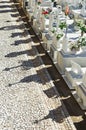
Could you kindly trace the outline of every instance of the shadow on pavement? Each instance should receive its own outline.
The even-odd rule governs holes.
[[[11,14],[12,17],[19,17],[20,16],[19,13],[15,13],[17,14]]]
[[[14,41],[16,42],[10,45],[15,45],[16,46],[22,44],[29,44],[29,42],[33,41],[31,40],[33,39],[29,38],[24,40],[20,40]]]
[[[0,8],[11,8],[13,6],[11,5],[0,5]]]
[[[8,32],[8,30],[21,29],[25,29],[23,22],[22,24],[18,25],[5,26],[5,27],[0,28],[0,30],[7,30]]]
[[[74,123],[77,128],[77,130],[86,130],[86,124],[85,119],[86,121],[86,116],[81,117],[83,118],[83,120],[79,122]]]
[[[34,124],[35,123],[39,123],[39,122],[44,120],[51,119],[56,122],[61,123],[63,122],[66,117],[64,119],[64,116],[62,114],[62,107],[61,106],[57,108],[49,111],[49,114],[42,119],[38,120],[35,120]]]
[[[13,69],[15,69],[21,67],[23,71],[24,70],[28,70],[32,68],[33,66],[32,62],[29,60],[27,61],[20,61],[21,64],[17,66],[15,66],[8,68],[6,68],[2,71],[9,71]]]
[[[25,37],[28,36],[27,30],[22,31],[24,32],[20,32],[12,33],[11,37],[13,38],[19,36],[21,40],[21,37]],[[23,29],[23,28],[22,27],[22,29]],[[19,40],[18,39],[18,41],[19,41]]]
[[[53,87],[51,88],[50,88],[44,91],[44,92],[48,97],[49,98],[53,98],[51,97],[58,98],[57,94],[56,93],[56,92]]]
[[[19,81],[11,84],[9,82],[8,87],[10,87],[17,84],[22,83],[27,83],[34,82],[40,84],[42,84],[41,80],[37,74],[32,75],[28,76],[27,76],[23,78]]]
[[[29,52],[29,50],[25,50],[25,51],[16,52],[12,52],[4,56],[10,58],[17,57],[17,56],[25,54],[30,55]]]

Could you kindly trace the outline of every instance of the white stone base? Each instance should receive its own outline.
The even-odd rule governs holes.
[[[52,45],[54,44],[51,44],[50,49],[50,56],[53,62],[57,62],[58,50]]]
[[[58,62],[55,63],[54,61],[55,66],[59,73],[63,76],[63,74],[58,64]]]
[[[82,110],[86,110],[86,106],[83,105],[83,101],[78,95],[76,91],[72,91],[72,95],[73,95],[75,99],[78,103]],[[86,95],[85,97],[85,103],[86,101]]]
[[[71,62],[70,61],[72,60],[77,63],[82,67],[85,67],[86,65],[86,61],[85,63],[86,59],[86,52],[83,52],[79,54],[76,54],[64,53],[62,50],[58,52],[58,60],[57,58],[58,65],[60,69],[62,74],[66,73],[65,72],[65,68],[67,67],[71,67]]]
[[[50,52],[50,48],[52,41],[52,40],[51,36],[47,33],[48,34],[45,34],[43,42],[45,42],[41,45],[43,45],[44,49],[48,51],[49,52]]]
[[[29,9],[25,10],[27,11],[27,15],[29,19],[29,21],[30,23],[33,15],[33,12]]]
[[[47,43],[43,42],[40,44],[43,46],[44,50],[48,51],[47,50]]]
[[[40,32],[40,22],[39,24],[36,18],[34,18],[33,21],[33,25],[32,25],[34,30],[36,33],[37,34],[41,33]]]
[[[72,86],[69,88],[73,88],[71,89],[75,88],[77,82],[77,84],[79,84],[83,81],[82,80],[84,74],[86,70],[86,67],[81,68],[81,69],[83,73],[83,75],[81,74],[82,75],[77,75],[72,72],[71,69],[72,68],[67,67],[69,68],[65,68],[65,74],[66,80],[65,80],[68,85],[68,86]]]
[[[41,33],[42,35],[42,40],[44,41],[46,33],[47,35],[48,33],[48,29],[47,31],[45,27],[45,31],[44,29]]]
[[[70,90],[74,90],[75,89],[73,85],[72,87],[72,85],[65,75],[62,76]]]
[[[72,87],[73,89],[76,84],[77,81],[78,83],[82,81],[83,76],[81,75],[76,75],[73,71],[72,73],[71,68],[65,68],[65,74],[66,78]]]
[[[33,26],[35,29],[37,20],[35,17],[33,20]]]

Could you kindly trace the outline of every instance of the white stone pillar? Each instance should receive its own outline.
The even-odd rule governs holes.
[[[86,6],[85,0],[82,0],[82,6],[81,13],[84,17],[86,14],[85,6]]]
[[[83,76],[82,82],[84,85],[85,87],[86,85],[86,70]]]
[[[32,6],[31,4],[32,8],[33,13],[34,12],[35,6],[35,2],[36,4],[35,0],[32,0]]]
[[[33,15],[36,19],[37,17],[38,10],[37,7],[37,3],[36,1],[34,8]]]
[[[70,51],[69,47],[68,38],[64,36],[63,40],[62,49],[65,53],[69,52]]]
[[[52,12],[51,12],[49,16],[49,33],[51,33],[53,21],[53,17],[54,19]]]
[[[58,32],[59,24],[59,17],[58,8],[57,11],[56,16],[57,14],[56,18],[57,20],[56,24],[57,22],[56,29],[57,33]]]
[[[37,21],[41,22],[40,21],[40,20],[42,13],[42,9],[39,5],[38,10],[37,17]]]
[[[31,5],[31,0],[29,0],[29,5]]]
[[[44,30],[45,28],[45,16],[43,14],[40,19],[41,21],[40,22],[40,26],[41,30]]]
[[[77,2],[76,0],[73,0],[73,4],[76,8]]]

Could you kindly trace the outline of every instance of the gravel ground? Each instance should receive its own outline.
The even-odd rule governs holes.
[[[63,103],[61,102],[60,97],[58,93],[55,88],[55,87],[38,53],[30,36],[26,30],[26,29],[22,20],[18,12],[13,3],[8,0],[4,0],[0,2],[0,130],[75,130],[75,128],[71,119]],[[54,96],[50,98],[44,93],[50,90],[52,95],[53,94],[55,95]],[[38,63],[39,61],[39,66],[34,67],[37,61]],[[33,59],[37,59],[36,61],[35,63]]]

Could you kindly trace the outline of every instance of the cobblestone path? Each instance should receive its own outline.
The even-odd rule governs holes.
[[[1,1],[0,2],[0,130],[75,130],[75,128],[69,115],[64,105],[60,100],[60,98],[58,92],[56,91],[51,79],[42,61],[41,60],[39,55],[27,31],[17,10],[14,5],[14,3],[9,1],[10,0],[3,0]],[[35,68],[35,64],[37,64],[36,66]]]

